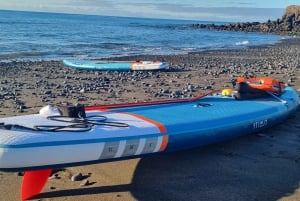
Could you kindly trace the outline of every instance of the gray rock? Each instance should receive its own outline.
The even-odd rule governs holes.
[[[72,182],[73,181],[80,181],[84,178],[83,177],[82,173],[78,173],[74,175],[71,177]]]
[[[88,179],[84,179],[80,184],[80,186],[88,186],[90,183]]]

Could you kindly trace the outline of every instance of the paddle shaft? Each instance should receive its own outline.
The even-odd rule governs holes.
[[[88,111],[89,110],[93,110],[97,109],[102,110],[112,109],[128,107],[148,106],[154,105],[169,104],[177,103],[192,102],[200,99],[206,96],[210,95],[219,91],[220,90],[214,90],[207,93],[198,95],[192,98],[188,98],[184,99],[183,98],[179,99],[175,99],[159,100],[154,101],[138,102],[123,103],[115,104],[111,104],[91,106],[87,106],[84,108]]]
[[[123,61],[109,60],[97,60],[93,61],[97,64],[104,63],[129,63],[138,62],[136,61]]]

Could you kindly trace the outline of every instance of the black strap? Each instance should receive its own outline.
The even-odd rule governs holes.
[[[129,125],[125,123],[119,122],[110,122],[106,121],[107,117],[100,115],[93,115],[95,116],[91,116],[84,118],[77,118],[61,116],[49,116],[48,119],[51,120],[55,121],[71,123],[71,124],[65,126],[63,125],[37,125],[32,128],[16,124],[10,124],[0,123],[0,129],[12,130],[13,129],[18,129],[34,131],[58,132],[85,132],[91,130],[93,126],[97,125],[98,126],[102,126],[123,127],[129,127]]]

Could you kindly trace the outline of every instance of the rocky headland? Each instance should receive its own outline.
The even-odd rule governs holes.
[[[263,23],[257,22],[245,22],[231,23],[227,23],[222,25],[210,24],[192,24],[192,27],[197,28],[215,30],[237,31],[246,32],[257,32],[272,33],[279,34],[296,35],[300,35],[300,6],[296,5],[292,5],[287,7],[282,17],[275,20],[267,20],[269,21]]]

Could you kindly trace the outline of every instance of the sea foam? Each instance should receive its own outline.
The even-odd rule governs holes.
[[[238,46],[245,45],[249,45],[249,41],[248,40],[244,40],[244,41],[234,43]]]

